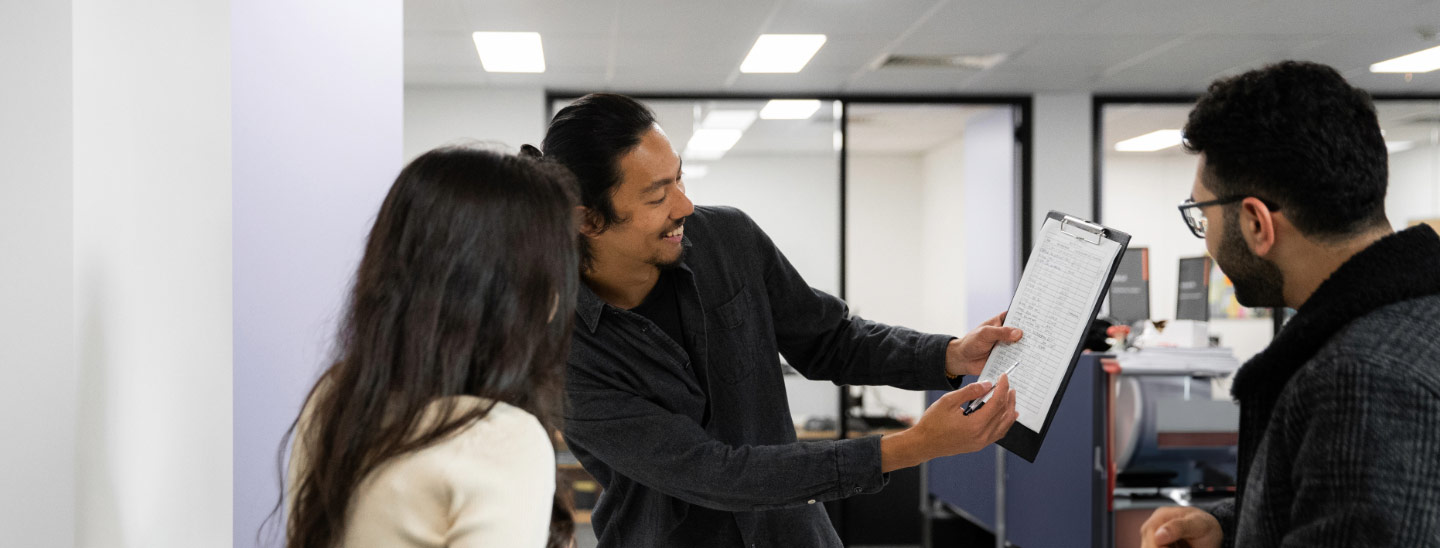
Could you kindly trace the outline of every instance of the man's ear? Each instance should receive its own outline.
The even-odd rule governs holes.
[[[1276,242],[1276,224],[1277,220],[1269,208],[1256,197],[1248,197],[1241,202],[1238,228],[1253,254],[1263,258],[1273,250]]]
[[[576,206],[574,215],[578,230],[583,236],[592,238],[597,236],[603,232],[603,220],[599,214],[593,210],[585,206]]]

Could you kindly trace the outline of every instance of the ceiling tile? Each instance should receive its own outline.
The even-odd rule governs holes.
[[[776,1],[736,0],[718,1],[631,0],[616,3],[616,15],[622,35],[635,38],[659,34],[686,34],[703,36],[732,35],[746,36],[745,40],[752,42],[760,34],[762,25]]]
[[[483,70],[473,41],[468,33],[448,31],[446,32],[407,32],[405,36],[404,59],[407,66],[442,65],[472,67],[477,70]]]
[[[407,33],[411,31],[463,31],[467,29],[469,24],[466,14],[459,0],[406,0],[403,7],[404,21],[404,28]]]
[[[1141,56],[1177,39],[1167,35],[1121,35],[1105,37],[1064,35],[1055,35],[1042,38],[1019,51],[1005,61],[1004,66],[1008,68],[1043,68],[1058,66],[1088,66],[1109,67]]]
[[[1208,0],[1201,2],[1190,0],[1111,0],[1078,15],[1059,29],[1062,33],[1101,36],[1132,34],[1139,32],[1177,36],[1229,27],[1235,23],[1253,21],[1258,15],[1257,7],[1265,0]]]
[[[1369,74],[1368,64],[1437,44],[1416,29],[1440,27],[1440,0],[1330,1],[1317,8],[1315,0],[1009,0],[744,0],[717,2],[661,0],[406,0],[405,5],[406,82],[492,85],[521,79],[534,85],[668,92],[835,92],[909,94],[932,93],[1027,93],[1040,91],[1199,92],[1213,79],[1291,57],[1332,64],[1356,84],[1383,93],[1440,93],[1440,72],[1412,76]],[[468,34],[477,30],[534,31],[542,33],[549,70],[544,75],[487,75],[481,70]],[[738,65],[760,32],[821,32],[830,39],[802,73],[791,75],[737,75]],[[886,54],[1010,54],[1003,64],[984,72],[909,69],[870,71],[867,67]]]
[[[616,16],[618,2],[614,0],[603,1],[597,0],[574,1],[552,0],[518,0],[500,1],[478,0],[455,0],[460,3],[470,31],[513,31],[540,32],[543,36],[549,34],[602,32],[608,30]],[[407,0],[407,2],[416,2],[421,0]]]
[[[935,3],[922,1],[838,0],[800,0],[782,3],[781,8],[763,32],[772,33],[815,33],[832,35],[874,35],[893,40],[915,23]]]

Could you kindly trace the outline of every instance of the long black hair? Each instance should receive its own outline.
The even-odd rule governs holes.
[[[429,446],[483,418],[498,401],[530,412],[552,433],[559,425],[563,403],[563,372],[572,326],[578,267],[573,180],[566,170],[541,161],[470,148],[441,148],[420,156],[402,170],[382,205],[368,239],[337,340],[335,360],[308,395],[306,427],[291,430],[297,450],[304,445],[308,463],[293,482],[285,541],[289,547],[332,548],[343,540],[347,510],[361,480],[387,460]],[[558,489],[552,519],[551,546],[568,546],[574,529],[570,513]],[[479,396],[493,403],[459,413],[453,396]],[[440,421],[425,420],[426,407],[438,400]]]
[[[541,147],[545,159],[559,163],[573,173],[579,185],[581,204],[589,210],[591,222],[602,231],[611,225],[625,222],[614,209],[612,195],[622,179],[620,159],[639,145],[643,137],[656,123],[656,116],[652,110],[634,99],[618,94],[596,93],[584,96],[559,111],[549,124]],[[587,242],[583,237],[580,242],[582,267],[588,269],[593,259]]]

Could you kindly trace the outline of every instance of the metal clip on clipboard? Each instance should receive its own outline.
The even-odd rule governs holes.
[[[1104,236],[1105,227],[1067,215],[1062,219],[1060,230],[1064,233],[1095,245],[1099,245]],[[1080,230],[1077,232],[1070,229],[1071,225]]]

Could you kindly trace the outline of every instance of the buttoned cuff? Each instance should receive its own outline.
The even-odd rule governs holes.
[[[953,379],[948,378],[946,371],[946,361],[948,344],[957,337],[947,335],[925,335],[917,347],[917,386],[927,390],[943,390],[947,391],[955,389],[962,385],[964,376],[960,376]]]
[[[837,499],[862,494],[878,493],[889,481],[889,473],[881,473],[881,436],[875,435],[856,439],[838,440],[836,454],[837,486],[834,498]]]
[[[1222,548],[1233,548],[1236,537],[1235,533],[1236,517],[1235,499],[1229,498],[1207,506],[1200,507],[1217,519],[1221,526],[1222,532]]]

